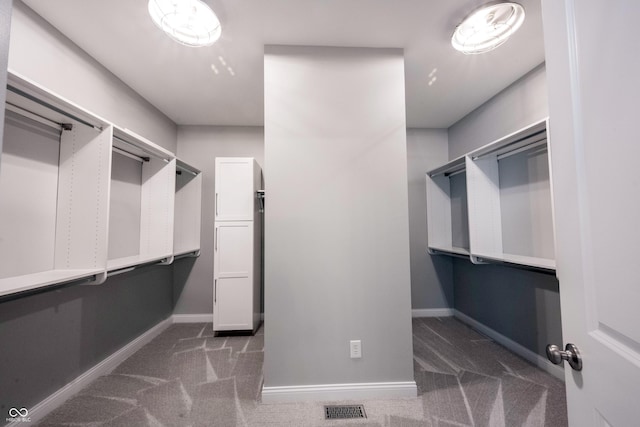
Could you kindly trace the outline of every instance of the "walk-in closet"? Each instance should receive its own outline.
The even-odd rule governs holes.
[[[243,0],[0,0],[0,305],[0,426],[311,426],[358,424],[374,426],[629,426],[640,420],[640,335],[634,242],[639,241],[636,160],[640,154],[636,126],[640,63],[636,55],[640,4],[629,0],[579,2],[574,0]]]

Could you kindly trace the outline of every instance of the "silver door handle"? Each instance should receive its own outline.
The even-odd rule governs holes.
[[[217,279],[218,278],[214,279],[214,305],[217,301]]]
[[[215,251],[219,250],[218,249],[218,236],[219,232],[217,226],[214,231],[215,235]]]
[[[215,215],[217,218],[218,214],[218,194],[216,191],[215,196]]]
[[[570,343],[565,346],[565,351],[563,351],[556,345],[547,345],[546,350],[547,357],[553,364],[560,365],[565,359],[573,369],[577,371],[582,371],[582,361],[580,353],[577,347],[573,344]]]

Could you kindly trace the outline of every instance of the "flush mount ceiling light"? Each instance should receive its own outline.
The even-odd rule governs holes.
[[[501,1],[488,3],[470,13],[455,29],[451,42],[455,49],[465,54],[475,54],[487,52],[496,48],[505,42],[523,23],[525,16],[524,8],[518,3]]]
[[[201,0],[149,0],[148,7],[149,14],[156,25],[176,41],[187,46],[198,47],[211,45],[217,41],[221,34],[221,26],[218,18],[210,7]]]

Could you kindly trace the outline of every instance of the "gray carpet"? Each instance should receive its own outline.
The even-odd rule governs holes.
[[[261,388],[264,337],[262,327],[255,336],[214,337],[211,324],[175,324],[116,368],[111,374],[101,377],[44,419],[39,426],[125,427],[276,426],[387,426],[391,427],[528,426],[567,426],[564,384],[456,320],[452,318],[421,318],[413,321],[415,377],[419,392],[418,398],[375,400],[352,402],[322,402],[279,404],[263,404],[259,402]],[[322,408],[325,403],[364,403],[368,419],[324,421]]]

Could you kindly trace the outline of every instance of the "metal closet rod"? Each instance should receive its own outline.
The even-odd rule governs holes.
[[[149,162],[151,158],[147,157],[143,157],[129,152],[118,147],[113,146],[112,149],[113,151],[118,153],[124,156],[140,162],[142,163],[145,162]]]
[[[189,173],[190,175],[197,176],[197,175],[198,174],[193,171],[183,167],[176,165],[176,173],[180,175],[183,171]]]
[[[73,120],[83,124],[91,128],[101,131],[104,130],[100,127],[92,124],[81,118],[76,116],[53,105],[44,101],[21,90],[9,84],[7,87],[8,90],[36,103]],[[31,113],[41,117],[43,117],[33,112],[29,111]]]
[[[446,177],[450,177],[466,172],[464,165],[459,169],[451,172],[445,172],[444,175]]]
[[[153,261],[145,262],[131,266],[121,268],[109,271],[107,271],[107,278],[112,277],[116,275],[127,273],[143,267],[151,266],[161,264],[167,260],[167,257],[162,259]]]
[[[501,154],[497,155],[497,160],[501,160],[506,158],[520,153],[526,151],[534,149],[540,147],[545,146],[545,150],[546,148],[547,141],[546,136],[544,138],[530,143],[526,145],[512,150]]]
[[[138,149],[144,150],[135,144],[114,134],[113,138],[121,142]],[[131,153],[119,148],[118,149],[131,155],[139,158],[144,160],[146,162],[150,160],[150,157],[146,156],[140,156]],[[146,152],[153,156],[164,161],[165,163],[169,163],[170,159],[164,157],[160,155],[150,152]],[[118,147],[113,147],[114,149]]]
[[[60,131],[66,128],[67,129],[72,126],[71,124],[61,123],[58,122],[36,113],[26,109],[18,105],[12,103],[6,100],[6,110],[12,112],[25,118],[59,131]]]
[[[542,129],[532,134],[527,135],[508,144],[502,148],[507,149],[511,146],[522,143],[527,140],[533,140],[533,141],[496,155],[497,159],[505,158],[523,151],[527,150],[536,146],[546,144],[547,138],[546,129]],[[501,150],[500,148],[477,156],[473,156],[472,160],[477,160]]]

